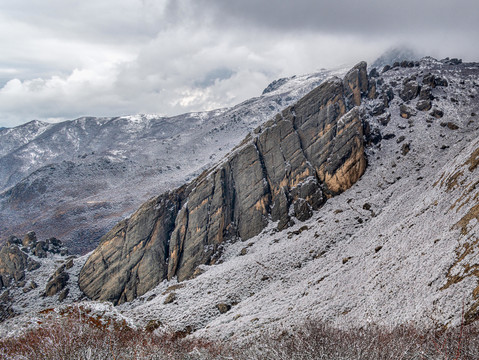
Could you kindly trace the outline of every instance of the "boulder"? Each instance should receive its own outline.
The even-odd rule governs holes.
[[[59,303],[60,302],[63,302],[65,300],[69,293],[69,288],[65,288],[60,294],[58,298]]]
[[[164,301],[165,306],[167,304],[173,303],[176,299],[176,293],[172,292],[168,294]]]
[[[55,275],[49,279],[45,289],[45,295],[48,296],[52,296],[58,293],[65,288],[68,282],[69,278],[69,274],[63,271],[62,270],[59,274],[55,273]]]
[[[370,70],[369,75],[369,79],[371,80],[372,78],[376,78],[380,77],[380,75],[377,69],[375,68],[374,68]]]
[[[231,309],[231,305],[223,303],[220,303],[216,305],[216,307],[221,314],[223,314],[227,312]]]
[[[23,246],[28,248],[36,246],[37,240],[35,232],[31,231],[32,232],[27,233],[23,239],[22,242]]]
[[[10,236],[6,242],[6,245],[21,245],[23,241],[15,236]]]
[[[434,98],[432,94],[432,90],[430,86],[423,86],[421,89],[419,96],[419,100],[433,100]]]
[[[12,279],[18,282],[22,280],[25,276],[25,270],[28,265],[28,256],[23,252],[15,245],[4,245],[0,250],[0,275],[2,279],[3,286],[8,286]]]
[[[390,122],[391,116],[391,114],[388,112],[378,118],[378,122],[383,126],[388,126],[386,125]]]
[[[419,93],[420,89],[420,87],[417,81],[411,80],[404,84],[399,96],[404,101],[409,101],[415,98],[416,98]]]
[[[444,114],[442,110],[435,108],[437,109],[433,109],[430,113],[430,115],[436,118],[442,118]]]
[[[449,85],[448,84],[447,80],[438,76],[437,76],[430,73],[424,76],[422,82],[424,85],[428,85],[430,88],[434,88],[437,86],[442,86],[446,87]]]
[[[404,104],[401,104],[400,107],[400,116],[406,119],[408,119],[411,117],[416,115],[417,114],[415,110]]]
[[[431,109],[432,105],[431,101],[429,100],[419,100],[416,105],[416,109],[420,111],[428,111]]]
[[[47,256],[46,250],[48,249],[47,243],[43,241],[39,241],[35,246],[32,252],[34,255],[40,258],[46,258]]]

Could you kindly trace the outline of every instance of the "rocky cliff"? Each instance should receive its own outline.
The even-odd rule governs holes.
[[[279,231],[294,223],[292,218],[304,221],[329,198],[349,188],[361,177],[366,167],[363,127],[358,106],[364,96],[374,97],[374,88],[369,84],[366,68],[366,63],[362,62],[349,71],[343,80],[334,77],[326,81],[292,106],[287,108],[254,131],[220,163],[188,184],[150,200],[128,219],[121,222],[102,238],[100,244],[87,261],[79,276],[79,284],[82,291],[92,299],[112,301],[116,304],[130,301],[146,292],[163,280],[176,277],[179,281],[193,277],[199,265],[217,262],[223,243],[240,238],[245,240],[259,234],[270,221],[277,222]]]

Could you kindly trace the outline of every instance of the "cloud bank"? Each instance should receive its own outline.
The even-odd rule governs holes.
[[[479,11],[479,3],[472,1],[377,1],[359,2],[354,0],[332,1],[304,0],[289,2],[274,0],[253,1],[189,0],[87,0],[79,2],[25,0],[0,5],[0,42],[2,49],[0,60],[0,126],[15,126],[33,119],[59,121],[84,116],[113,116],[141,113],[175,114],[230,106],[248,98],[259,95],[269,82],[280,77],[311,72],[323,68],[350,66],[360,60],[372,61],[385,50],[397,44],[407,44],[421,53],[439,57],[461,57],[467,60],[479,60],[479,49],[475,46],[479,33],[479,24],[474,17]]]

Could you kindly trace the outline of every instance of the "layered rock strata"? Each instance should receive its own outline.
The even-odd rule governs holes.
[[[330,197],[342,192],[352,186],[365,171],[366,161],[364,150],[363,127],[358,107],[363,97],[371,94],[365,63],[361,62],[342,79],[334,78],[327,80],[295,104],[258,128],[251,134],[218,165],[205,172],[189,184],[151,199],[129,218],[121,222],[102,238],[100,244],[87,261],[79,276],[79,286],[87,296],[96,300],[107,300],[117,304],[132,300],[145,293],[163,280],[175,277],[180,281],[191,278],[200,264],[214,264],[221,253],[221,248],[226,241],[238,239],[246,240],[260,233],[270,221],[277,222],[280,230],[290,225],[293,217],[304,221]]]

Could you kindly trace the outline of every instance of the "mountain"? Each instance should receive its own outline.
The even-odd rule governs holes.
[[[372,65],[373,68],[381,69],[387,65],[391,66],[396,63],[400,63],[404,61],[415,61],[419,60],[422,56],[412,49],[407,47],[396,47],[388,50],[375,60]]]
[[[258,128],[221,162],[187,185],[153,199],[140,208],[132,217],[120,223],[102,238],[100,245],[89,258],[79,277],[80,288],[89,298],[121,303],[142,295],[164,280],[176,277],[181,281],[193,277],[198,265],[215,263],[221,255],[221,249],[225,243],[239,238],[246,240],[260,233],[270,221],[279,221],[278,230],[286,228],[293,222],[292,218],[306,220],[323,205],[326,199],[349,188],[363,174],[366,164],[364,149],[362,124],[356,106],[361,104],[361,95],[368,95],[366,63],[362,63],[347,73],[344,83],[337,78],[327,80],[295,104]]]
[[[64,307],[79,301],[100,316],[113,313],[138,327],[153,323],[160,329],[168,329],[197,337],[241,342],[265,333],[285,334],[309,319],[330,323],[339,327],[414,324],[442,328],[472,323],[479,318],[477,281],[479,224],[479,119],[479,64],[424,58],[417,62],[397,64],[381,74],[361,63],[341,77],[329,78],[303,97],[251,131],[248,136],[218,162],[190,181],[153,197],[130,216],[113,227],[90,254],[73,258],[69,268],[63,255],[49,252],[41,259],[32,252],[38,248],[27,241],[25,248],[28,258],[19,255],[28,268],[29,258],[41,264],[37,269],[26,270],[19,281],[13,276],[5,285],[11,317],[0,326],[2,336],[11,335],[42,321],[51,308],[58,307],[61,294]],[[22,246],[15,239],[4,252],[19,254]],[[55,284],[62,284],[62,290],[49,296],[44,293]],[[111,301],[116,307],[92,300]],[[28,291],[32,279],[38,286]]]
[[[191,113],[168,118],[151,115],[140,115],[111,118],[87,117],[55,124],[33,121],[18,127],[0,130],[0,216],[3,220],[0,225],[0,239],[4,240],[13,234],[22,234],[34,229],[38,236],[43,238],[60,237],[73,253],[84,253],[96,247],[99,239],[118,221],[130,214],[151,196],[180,185],[184,182],[192,179],[209,166],[223,157],[245,135],[284,107],[289,105],[321,83],[332,72],[324,71],[314,74],[284,79],[281,85],[261,96],[244,102],[232,108],[199,113]]]

